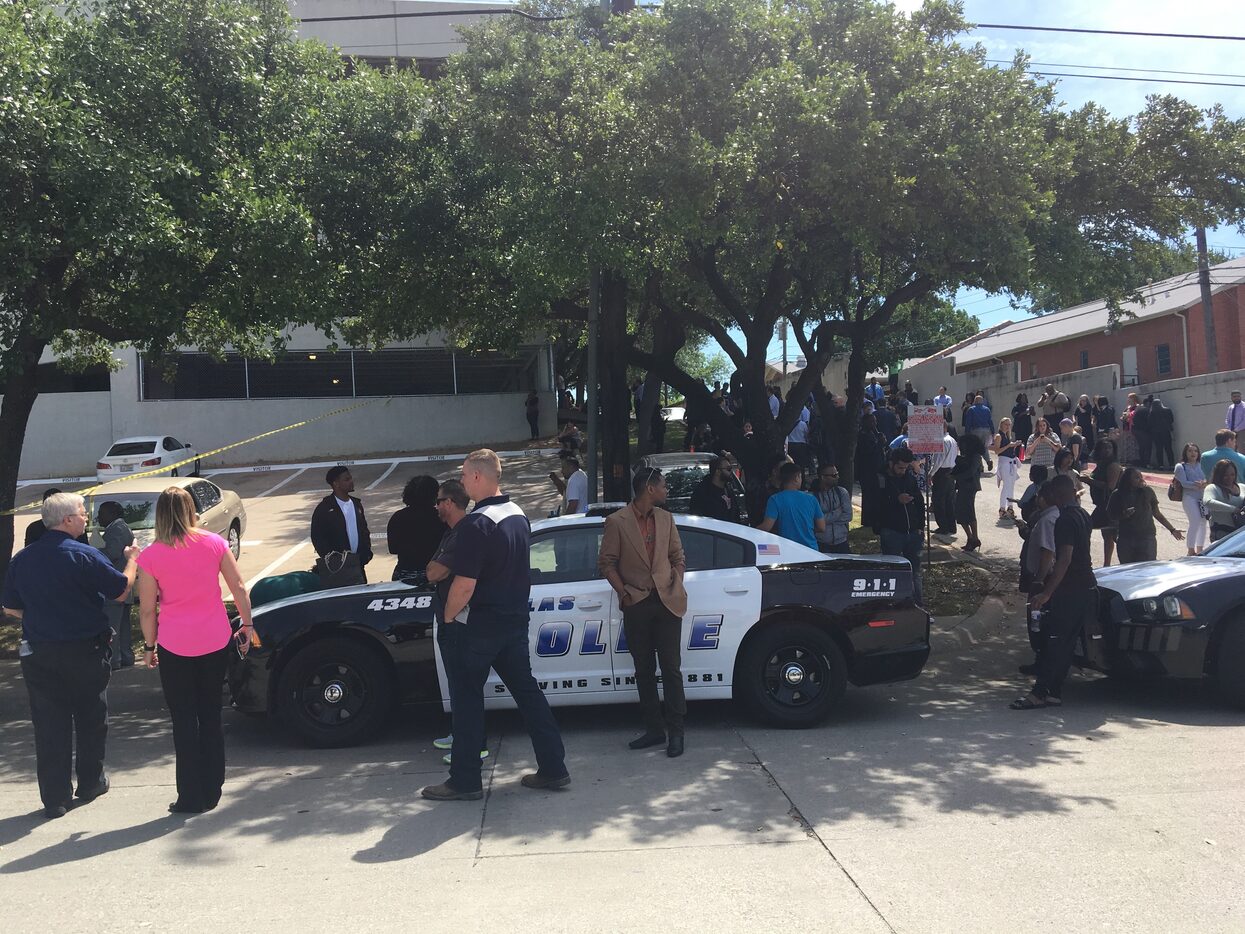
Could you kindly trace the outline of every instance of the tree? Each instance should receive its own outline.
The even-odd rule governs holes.
[[[58,12],[37,0],[18,0],[0,6],[0,187],[6,204],[0,220],[0,355],[3,402],[0,418],[0,571],[6,566],[13,542],[13,504],[26,424],[39,391],[37,363],[50,345],[71,361],[108,360],[113,344],[131,343],[156,358],[183,344],[219,353],[226,345],[260,355],[287,323],[330,322],[336,309],[329,286],[338,274],[321,263],[315,223],[298,196],[317,113],[344,67],[326,47],[294,41],[291,19],[278,0],[178,2],[171,0],[129,0]]]
[[[1109,292],[1124,294],[1121,260],[1158,238],[1178,236],[1186,219],[1177,185],[1147,178],[1148,135],[1092,106],[1068,113],[1056,103],[1053,88],[1028,76],[1024,56],[1003,69],[989,66],[983,47],[962,44],[963,20],[958,5],[932,0],[911,16],[867,0],[669,0],[653,11],[611,18],[594,9],[545,3],[540,10],[566,14],[554,23],[501,17],[470,33],[438,90],[466,252],[451,274],[490,285],[456,312],[483,321],[500,306],[524,324],[583,318],[589,274],[599,269],[602,283],[602,377],[607,479],[624,480],[628,366],[640,368],[708,410],[713,429],[752,471],[781,444],[798,412],[794,406],[772,420],[764,394],[766,353],[776,322],[788,318],[808,363],[794,391],[812,393],[834,351],[850,348],[848,414],[837,448],[850,464],[867,362],[885,335],[930,321],[934,341],[947,298],[964,285],[1021,296],[1091,278]],[[678,352],[699,334],[708,334],[727,356],[756,435],[745,441],[737,422],[708,404],[708,388],[678,363]],[[1147,124],[1171,151],[1197,134],[1171,107]],[[1219,144],[1200,148],[1199,172],[1235,179],[1234,153]],[[1238,197],[1219,182],[1204,192],[1208,203]]]

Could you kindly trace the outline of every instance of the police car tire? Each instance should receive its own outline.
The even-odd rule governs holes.
[[[393,710],[395,697],[394,676],[386,662],[366,646],[351,639],[330,638],[314,641],[300,649],[281,672],[277,697],[278,712],[288,727],[309,745],[320,748],[335,748],[358,744],[372,736],[383,726]],[[330,689],[341,692],[341,697],[331,704],[323,700]],[[343,711],[351,711],[348,717],[342,717]]]
[[[847,667],[843,654],[831,636],[817,626],[806,623],[777,623],[760,627],[740,651],[735,670],[736,697],[757,716],[780,728],[807,728],[824,721],[843,696],[847,682]],[[798,664],[805,670],[804,678],[814,679],[818,689],[815,697],[801,702],[783,702],[781,686],[774,681],[784,664]]]
[[[1219,643],[1214,665],[1213,682],[1215,693],[1221,701],[1234,707],[1245,709],[1245,618],[1239,617],[1229,623]]]

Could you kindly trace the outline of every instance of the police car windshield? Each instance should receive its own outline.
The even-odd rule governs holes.
[[[1212,544],[1203,552],[1203,556],[1225,558],[1245,558],[1245,528],[1242,528]]]
[[[103,502],[112,501],[119,503],[122,509],[122,519],[131,530],[154,529],[155,505],[159,494],[111,494],[102,493],[94,497],[89,509],[90,514],[94,519],[94,524],[98,526],[98,509]]]

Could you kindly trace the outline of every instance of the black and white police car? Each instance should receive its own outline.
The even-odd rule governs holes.
[[[914,603],[910,567],[905,559],[887,556],[828,556],[766,532],[705,518],[679,515],[676,519],[686,556],[689,607],[683,622],[683,674],[688,700],[737,698],[771,724],[804,728],[826,719],[849,683],[860,686],[915,678],[929,656],[930,615]],[[422,580],[371,584],[295,596],[259,607],[254,611],[255,637],[246,658],[231,657],[229,681],[234,706],[246,712],[277,714],[303,741],[322,747],[359,743],[381,726],[397,703],[432,701],[449,710],[446,680],[435,645],[432,591]],[[632,659],[628,653],[617,598],[596,567],[604,519],[597,514],[535,522],[531,539],[530,641],[533,673],[553,706],[637,702]],[[514,706],[495,673],[485,687],[487,709]]]
[[[1134,678],[1206,680],[1222,701],[1245,709],[1245,528],[1211,545],[1201,556],[1115,566],[1095,570],[1100,596],[1099,617],[1102,639],[1082,640],[1077,661],[1083,667]]]

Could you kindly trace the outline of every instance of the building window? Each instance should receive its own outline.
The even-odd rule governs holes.
[[[1035,362],[1031,362],[1029,366],[1029,378],[1032,379],[1038,378],[1038,364]]]
[[[327,397],[351,397],[354,393],[350,352],[334,352],[326,350],[286,352],[272,362],[248,361],[249,398],[254,399],[304,397],[318,398]]]
[[[1088,351],[1082,350],[1080,353],[1080,369],[1084,370],[1089,368],[1089,356]]]
[[[110,391],[110,372],[106,366],[93,366],[80,371],[73,371],[62,367],[56,362],[37,365],[37,386],[39,394],[57,393],[106,392]]]
[[[513,355],[493,351],[477,352],[454,351],[448,348],[397,348],[372,352],[364,351],[315,349],[285,352],[272,362],[248,360],[235,353],[218,360],[201,353],[183,353],[156,364],[140,357],[142,400],[256,399],[413,396],[524,392],[537,388],[540,355],[548,351],[543,347],[522,347]],[[108,372],[102,371],[102,388],[108,390]]]
[[[1158,375],[1166,375],[1171,373],[1171,361],[1170,346],[1167,344],[1156,345],[1157,371]]]
[[[184,353],[157,363],[144,358],[140,360],[142,379],[142,398],[147,400],[224,399],[245,399],[247,394],[246,379],[246,360],[239,354],[226,354],[222,360],[216,360],[206,354]]]

